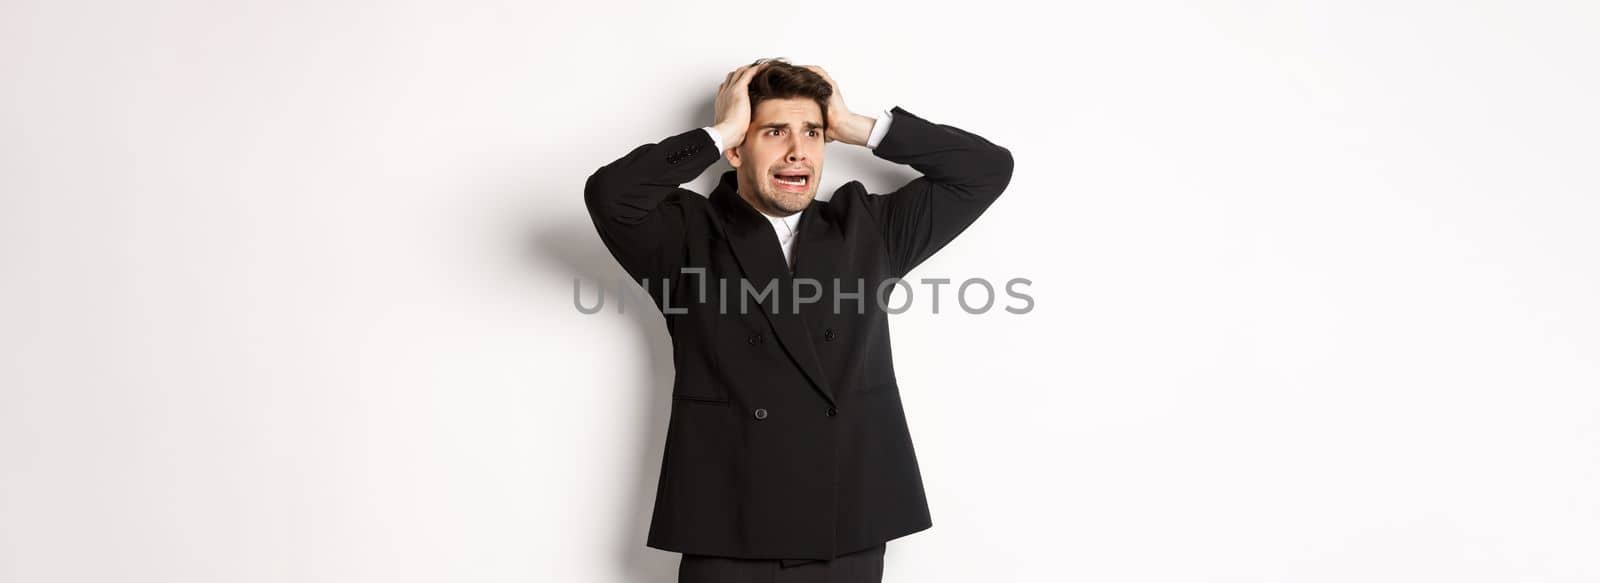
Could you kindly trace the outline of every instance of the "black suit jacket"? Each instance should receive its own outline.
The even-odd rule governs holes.
[[[602,241],[626,271],[643,285],[663,315],[673,343],[675,377],[663,460],[647,546],[684,553],[803,562],[831,558],[931,527],[931,520],[892,361],[888,320],[876,297],[884,281],[902,277],[965,230],[1007,188],[1014,166],[1009,150],[953,126],[932,123],[895,106],[890,128],[873,152],[877,157],[911,166],[923,175],[887,195],[870,195],[858,180],[839,186],[830,201],[813,201],[803,212],[794,244],[795,266],[791,275],[770,222],[738,196],[735,170],[726,171],[708,198],[681,188],[721,158],[709,134],[698,128],[640,147],[596,171],[585,184],[585,203]]]

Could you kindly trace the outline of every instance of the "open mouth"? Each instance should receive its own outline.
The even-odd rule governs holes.
[[[802,192],[806,191],[811,177],[805,173],[780,173],[773,176],[773,182],[779,189],[794,192]]]

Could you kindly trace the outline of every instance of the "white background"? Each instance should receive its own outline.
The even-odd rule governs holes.
[[[937,316],[926,302],[892,319],[902,392],[930,499],[934,528],[890,543],[885,581],[1310,582],[1600,581],[1600,113],[1600,8],[1589,2],[900,3],[603,3],[84,1],[6,0],[0,16],[0,580],[23,582],[674,581],[678,555],[644,547],[670,401],[670,346],[659,315],[641,310],[579,314],[571,285],[623,277],[593,231],[580,198],[588,174],[636,146],[711,123],[713,93],[727,71],[763,56],[826,67],[859,113],[894,106],[981,134],[1015,153],[1016,177],[998,204],[912,277],[1030,278],[1031,314],[964,314],[946,287]],[[830,144],[822,193],[854,178],[885,193],[916,175],[854,146]],[[720,162],[688,188],[704,193],[728,164]]]

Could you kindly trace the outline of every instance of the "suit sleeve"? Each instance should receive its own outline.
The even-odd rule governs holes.
[[[891,193],[865,196],[862,202],[879,229],[888,252],[893,277],[902,277],[946,245],[977,219],[1003,192],[1011,179],[1014,163],[1010,151],[977,135],[952,126],[932,123],[896,106],[891,110],[893,122],[881,140],[872,151],[875,156],[897,163],[908,164],[923,175]]]
[[[620,158],[601,167],[588,178],[584,191],[585,204],[600,238],[613,256],[634,280],[647,279],[652,283],[645,288],[660,306],[661,278],[675,279],[684,262],[686,198],[701,196],[678,186],[696,178],[721,157],[708,130],[696,128],[653,143],[639,146]]]

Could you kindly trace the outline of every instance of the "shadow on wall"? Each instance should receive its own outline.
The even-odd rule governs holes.
[[[632,509],[612,532],[617,581],[675,581],[680,555],[645,547],[659,478],[670,409],[670,396],[675,373],[671,341],[662,317],[636,283],[627,289],[630,294],[622,315],[632,324],[637,342],[633,350],[623,350],[621,344],[615,357],[618,364],[648,362],[648,366],[633,366],[636,373],[625,382],[627,386],[607,388],[636,395],[636,408],[628,412],[627,418],[647,421],[636,425],[635,471],[625,500],[617,500],[617,507]],[[583,184],[594,171],[640,145],[661,140],[671,134],[627,136],[605,141],[615,152],[595,152],[578,173],[576,184],[552,198],[559,201],[564,215],[574,217],[536,233],[532,242],[533,264],[560,266],[565,281],[575,277],[589,284],[605,284],[614,293],[613,282],[627,282],[628,276],[601,241],[583,203]],[[703,100],[670,117],[679,121],[666,127],[696,128],[711,124],[714,117],[714,90]],[[610,300],[622,300],[610,292],[606,308],[592,317],[618,317]],[[718,174],[729,167],[725,159],[713,165],[705,174]],[[612,117],[627,117],[628,112],[617,112]],[[641,111],[631,115],[650,115]]]
[[[612,357],[619,367],[634,371],[634,375],[625,375],[623,386],[594,387],[598,390],[619,391],[633,396],[633,409],[617,412],[631,420],[641,420],[634,425],[636,468],[625,500],[616,500],[617,508],[631,508],[622,524],[613,526],[615,566],[621,568],[616,581],[675,581],[679,555],[649,548],[644,545],[653,507],[670,408],[670,395],[674,374],[671,343],[661,316],[640,289],[636,297],[631,296],[623,314],[617,314],[612,303],[616,299],[610,288],[605,311],[581,317],[599,319],[622,317],[631,323],[633,344],[626,341],[617,344]],[[580,211],[578,216],[535,234],[531,245],[535,263],[545,266],[556,265],[563,269],[563,284],[576,276],[591,290],[596,283],[627,282],[627,275],[605,248],[582,206],[581,185],[568,198]]]

